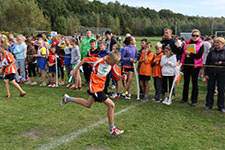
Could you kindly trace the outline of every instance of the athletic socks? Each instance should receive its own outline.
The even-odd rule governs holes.
[[[70,98],[66,98],[67,103],[68,102],[72,102],[72,97],[68,97]]]
[[[112,132],[114,128],[114,124],[111,124],[110,127],[110,131]]]

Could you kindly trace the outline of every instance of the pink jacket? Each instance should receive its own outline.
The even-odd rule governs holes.
[[[194,59],[194,65],[195,63],[194,68],[201,67],[203,64],[204,53],[200,59]],[[186,49],[186,45],[190,43],[192,39],[190,39],[185,43],[182,55],[181,61],[182,65],[185,61],[185,56],[186,58],[185,53]],[[196,53],[198,53],[200,49],[203,44],[203,40],[200,38],[197,43],[196,46]]]

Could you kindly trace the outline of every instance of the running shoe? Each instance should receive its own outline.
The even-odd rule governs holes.
[[[20,92],[20,96],[22,97],[26,95],[26,92]]]
[[[70,96],[66,94],[65,94],[63,98],[60,103],[61,108],[63,105],[68,103],[67,100],[67,98],[71,97]]]
[[[115,127],[114,128],[111,132],[110,130],[110,134],[112,135],[114,135],[118,136],[124,133],[124,130],[120,130]]]
[[[11,97],[10,93],[9,95],[8,93],[5,98],[8,99]]]

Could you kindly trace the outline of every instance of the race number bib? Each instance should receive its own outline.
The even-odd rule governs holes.
[[[110,71],[111,70],[111,66],[106,64],[100,64],[98,67],[98,71],[97,75],[102,76],[107,76],[107,75]]]

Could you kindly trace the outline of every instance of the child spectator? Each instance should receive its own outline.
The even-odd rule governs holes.
[[[98,57],[99,50],[97,49],[96,48],[96,40],[95,39],[91,39],[90,41],[90,45],[91,49],[90,48],[87,54],[87,57]],[[90,77],[92,69],[92,68],[88,63],[88,67],[86,67],[86,72],[88,83],[90,81]]]
[[[27,82],[25,84],[37,85],[36,75],[36,71],[37,63],[36,57],[33,56],[36,54],[36,51],[31,40],[27,40],[25,41],[27,45],[27,55],[26,59],[28,66],[28,74],[29,78]]]
[[[4,71],[5,77],[4,82],[5,80],[5,85],[7,93],[6,97],[5,98],[7,99],[11,97],[9,86],[9,81],[14,86],[20,91],[20,96],[22,97],[27,94],[26,93],[19,85],[19,84],[16,83],[15,79],[15,75],[17,71],[15,64],[15,60],[13,56],[10,52],[6,51],[7,49],[7,45],[3,44],[0,44],[1,61],[0,66],[0,74],[3,74]]]
[[[140,85],[142,90],[144,94],[143,99],[141,100],[145,101],[148,100],[149,83],[149,81],[151,77],[152,68],[151,67],[152,61],[154,57],[154,55],[151,51],[152,46],[151,42],[147,42],[146,45],[145,50],[143,50],[139,60],[140,66],[139,71],[139,75]]]
[[[25,37],[22,35],[18,35],[17,38],[17,42],[14,50],[14,54],[16,58],[16,64],[15,62],[16,68],[21,70],[21,73],[22,77],[20,82],[18,71],[16,74],[16,78],[17,82],[24,83],[25,79],[25,61],[27,50],[27,45],[23,42],[25,41]]]
[[[80,50],[78,44],[78,40],[73,38],[72,40],[71,38],[71,43],[72,47],[71,52],[71,63],[73,68],[79,64],[81,59]],[[74,85],[73,84],[71,88],[76,90],[77,89],[81,89],[82,87],[81,82],[80,71],[77,71],[74,76],[75,80],[75,84]]]
[[[58,55],[54,52],[56,52],[56,48],[55,46],[51,46],[50,50],[50,54],[48,58],[49,73],[50,79],[50,85],[49,83],[48,87],[55,87],[56,85],[56,60]],[[54,79],[53,81],[53,77],[54,75]]]
[[[37,62],[39,70],[40,74],[41,72],[42,78],[42,84],[39,85],[41,86],[45,86],[47,85],[46,80],[46,72],[45,72],[47,61],[48,54],[48,50],[44,47],[43,42],[44,41],[40,40],[37,42],[39,46],[38,49],[38,54],[34,55],[37,57]]]
[[[137,50],[135,46],[135,41],[134,37],[129,36],[128,38],[127,36],[124,42],[126,44],[121,53],[121,61],[123,62],[122,65],[122,69],[123,73],[124,73],[128,76],[127,78],[125,87],[122,94],[121,93],[121,97],[129,100],[131,97],[130,85],[132,81],[134,72],[134,68],[133,63],[136,63],[137,59]],[[126,91],[128,91],[128,95],[125,94]]]
[[[158,44],[157,42],[155,46],[156,52],[156,53],[154,57],[152,66],[153,73],[152,77],[154,78],[155,96],[156,97],[152,98],[152,101],[156,102],[160,102],[160,98],[162,86],[162,67],[160,66],[161,58],[163,54],[162,49],[162,45],[159,41]]]
[[[177,62],[176,55],[174,55],[170,47],[171,46],[166,46],[164,49],[164,56],[163,54],[161,60],[160,64],[162,68],[162,78],[163,86],[162,84],[165,94],[165,98],[163,102],[164,104],[168,104],[169,106],[168,100],[169,100],[168,96],[169,96],[167,85],[167,80],[169,80],[169,93],[170,91],[172,86],[173,80],[175,73],[175,69],[177,65]]]
[[[107,48],[106,50],[107,43],[104,41],[100,41],[98,47],[99,45],[99,50],[98,57],[101,58],[106,57],[104,56],[108,55]]]
[[[68,80],[70,76],[69,74],[71,73],[69,72],[72,71],[71,56],[71,51],[72,45],[71,47],[70,42],[66,37],[65,41],[65,45],[66,45],[64,48],[65,57],[64,60],[64,64],[66,69]],[[69,87],[73,84],[70,83],[66,86]]]
[[[120,91],[121,87],[120,80],[119,78],[115,78],[113,75],[113,80],[116,81],[116,91],[117,89],[116,93],[115,93],[110,97],[113,98],[120,98]],[[120,45],[118,44],[114,44],[112,48],[113,51],[118,51],[119,53],[120,49]],[[122,69],[120,61],[119,63],[118,61],[117,66],[121,69]]]
[[[16,42],[12,39],[9,40],[8,51],[13,54],[14,53],[15,45],[16,47]]]

